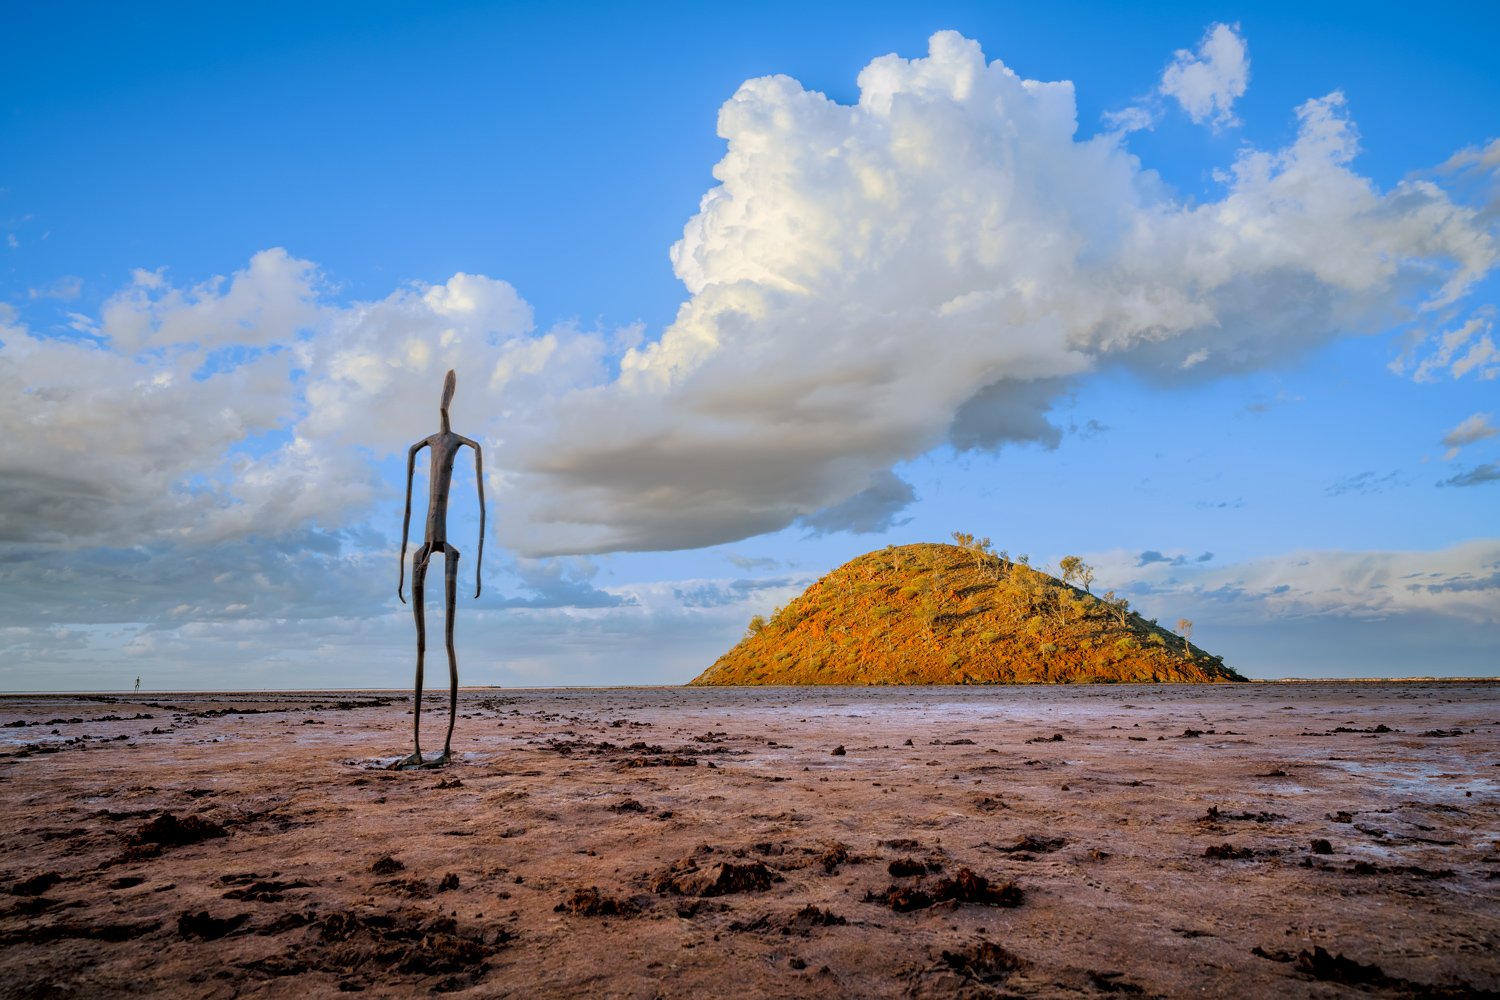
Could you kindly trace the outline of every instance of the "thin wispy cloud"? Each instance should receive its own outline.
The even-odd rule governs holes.
[[[1443,480],[1439,481],[1438,485],[1444,487],[1466,487],[1481,486],[1500,482],[1500,465],[1493,463],[1483,463],[1463,472]]]
[[[1486,540],[1465,543],[1434,551],[1351,551],[1307,550],[1213,566],[1202,562],[1161,558],[1144,562],[1129,553],[1100,553],[1086,557],[1096,568],[1098,583],[1133,594],[1135,603],[1152,608],[1180,608],[1191,617],[1246,624],[1303,618],[1374,619],[1407,615],[1430,615],[1477,623],[1500,623],[1500,604],[1494,599],[1500,591],[1500,541]]]
[[[1343,477],[1326,487],[1324,491],[1327,496],[1362,495],[1371,495],[1384,492],[1403,484],[1404,480],[1399,471],[1380,473],[1373,470],[1368,470]]]
[[[1398,374],[1408,374],[1416,382],[1429,383],[1438,382],[1443,375],[1455,380],[1471,376],[1483,382],[1500,378],[1500,351],[1493,338],[1495,312],[1493,306],[1486,305],[1476,308],[1473,314],[1449,329],[1432,331],[1414,330],[1401,355],[1391,362],[1390,369]]]
[[[83,294],[83,279],[75,275],[64,275],[42,286],[28,289],[27,295],[30,300],[49,299],[64,301],[75,301]]]
[[[1448,450],[1444,457],[1446,461],[1455,458],[1463,447],[1500,434],[1500,430],[1489,422],[1491,413],[1475,413],[1462,421],[1443,436],[1441,442]]]

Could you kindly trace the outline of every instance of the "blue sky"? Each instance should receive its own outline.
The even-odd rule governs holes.
[[[1487,47],[1498,16],[1479,5],[1244,5],[789,5],[327,5],[210,9],[160,4],[13,10],[0,93],[0,689],[178,688],[400,686],[410,683],[411,621],[393,594],[405,446],[434,430],[443,371],[459,369],[454,428],[484,442],[490,519],[484,596],[462,602],[457,630],[465,683],[681,683],[739,638],[745,623],[861,551],[969,530],[1045,566],[1076,552],[1148,616],[1195,619],[1195,639],[1252,677],[1499,674],[1500,353],[1495,350],[1500,78]],[[475,533],[471,472],[454,488],[458,539]]]

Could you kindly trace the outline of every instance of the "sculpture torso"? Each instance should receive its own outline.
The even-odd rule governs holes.
[[[455,459],[461,446],[470,442],[465,438],[450,431],[434,434],[423,440],[429,449],[431,457],[429,488],[429,502],[424,540],[429,544],[446,543],[446,515]]]

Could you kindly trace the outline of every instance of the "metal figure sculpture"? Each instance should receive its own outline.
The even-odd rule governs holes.
[[[392,766],[397,769],[441,767],[449,762],[456,711],[458,677],[454,638],[454,622],[459,551],[447,540],[446,517],[454,464],[460,447],[467,445],[474,450],[480,514],[475,599],[480,596],[485,517],[483,487],[482,450],[478,442],[452,432],[448,410],[456,389],[456,374],[451,370],[446,374],[440,410],[442,430],[414,444],[408,452],[405,507],[397,597],[405,604],[403,591],[406,551],[411,512],[411,497],[416,455],[424,446],[430,450],[429,500],[424,542],[413,556],[412,600],[417,636],[414,715],[414,749],[411,755]],[[443,552],[446,608],[445,633],[450,676],[450,718],[443,752],[439,757],[423,761],[419,739],[425,645],[424,587],[429,558],[437,552]]]

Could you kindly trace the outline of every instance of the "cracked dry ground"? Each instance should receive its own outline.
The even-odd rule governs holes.
[[[408,750],[410,699],[369,693],[0,698],[0,796],[7,828],[0,849],[0,994],[18,997],[404,995],[690,997],[1308,996],[1474,996],[1500,990],[1500,686],[1476,683],[1325,684],[1188,687],[465,691],[450,768],[400,773],[379,769]],[[444,708],[436,698],[424,710],[425,732],[441,734]]]

